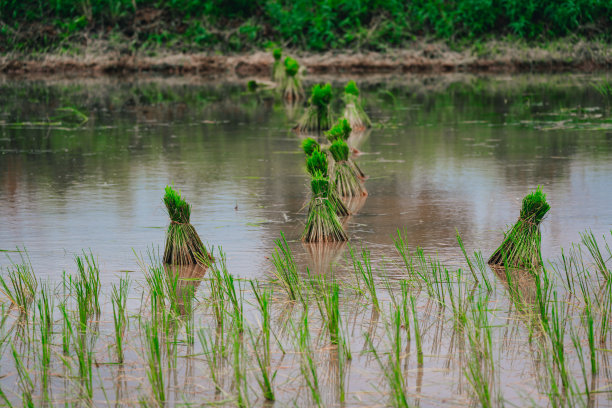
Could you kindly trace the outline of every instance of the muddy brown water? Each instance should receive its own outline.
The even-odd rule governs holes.
[[[287,237],[300,267],[327,273],[332,259],[341,276],[350,276],[352,268],[344,262],[348,252],[346,244],[320,252],[298,242],[306,217],[308,182],[298,136],[289,130],[302,112],[302,106],[286,106],[270,93],[247,94],[244,84],[155,78],[103,79],[78,81],[0,81],[0,248],[9,256],[0,258],[0,266],[8,266],[17,248],[26,248],[37,276],[57,282],[63,270],[74,272],[74,255],[89,249],[99,259],[103,289],[128,270],[135,281],[143,280],[136,255],[163,249],[167,217],[162,201],[164,186],[173,182],[192,206],[192,223],[207,244],[220,247],[227,256],[228,271],[242,278],[266,280],[272,267],[269,258],[282,231]],[[455,236],[458,230],[469,252],[480,249],[486,258],[502,241],[504,227],[516,221],[522,197],[541,184],[552,208],[542,226],[543,258],[555,259],[588,228],[598,237],[612,230],[612,125],[609,107],[591,85],[602,76],[562,75],[550,76],[364,77],[361,82],[366,108],[376,126],[362,135],[354,135],[352,142],[361,152],[355,160],[367,175],[368,199],[353,204],[360,210],[345,222],[351,245],[368,247],[377,266],[402,277],[392,238],[402,229],[408,243],[452,266],[464,267]],[[425,369],[406,367],[412,402],[424,406],[471,404],[460,363],[456,363],[450,323],[439,316],[431,303],[419,303],[425,311]],[[547,400],[534,390],[535,373],[520,323],[511,320],[496,338],[508,347],[498,356],[506,399],[515,404],[547,405]],[[371,372],[376,363],[371,356],[358,356],[351,364],[348,405],[386,405],[384,380]],[[215,399],[209,389],[198,389],[206,371],[201,360],[186,359],[174,373],[173,405]],[[106,398],[100,388],[95,393],[98,403],[117,397],[120,401],[136,403],[143,383],[143,369],[133,362],[119,386],[114,368],[100,367],[100,378],[113,395]],[[303,400],[308,393],[292,379],[300,368],[295,354],[284,358],[279,376],[279,407]],[[362,333],[372,325],[372,310],[357,306],[344,310],[351,326],[354,355],[365,347]],[[496,307],[508,309],[508,301],[501,295],[489,301]],[[15,382],[14,372],[7,370],[2,386],[9,389]],[[333,405],[338,397],[333,391],[324,394],[325,405]],[[324,369],[325,382],[333,383],[334,369]],[[601,407],[610,403],[605,392],[595,402]],[[86,123],[76,112],[61,108],[75,108],[87,115]],[[5,350],[2,365],[11,358]],[[100,345],[103,357],[110,354]],[[321,356],[327,351],[321,342]],[[139,297],[129,301],[137,306]]]

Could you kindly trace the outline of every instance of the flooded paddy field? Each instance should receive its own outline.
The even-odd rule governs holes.
[[[342,220],[350,241],[342,244],[305,244],[300,241],[306,219],[309,185],[300,137],[290,130],[304,111],[303,104],[287,105],[269,91],[247,92],[244,83],[185,79],[144,78],[0,82],[0,243],[2,272],[0,330],[0,405],[185,406],[612,406],[610,354],[612,187],[612,123],[609,100],[592,86],[607,78],[596,76],[543,76],[502,76],[364,77],[357,81],[374,128],[351,136],[369,196],[349,202],[356,213]],[[523,197],[541,185],[551,208],[541,226],[544,267],[535,271],[491,270],[485,262],[504,239],[504,231],[517,220]],[[191,222],[216,258],[210,267],[165,268],[161,261],[168,219],[162,200],[166,184],[173,184],[192,205]],[[341,113],[340,91],[346,80],[330,79],[338,95],[331,107]]]

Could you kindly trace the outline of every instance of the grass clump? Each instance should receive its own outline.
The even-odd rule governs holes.
[[[328,83],[324,85],[317,84],[313,86],[308,108],[304,115],[300,120],[298,124],[298,130],[301,132],[320,132],[330,129],[332,122],[332,116],[330,106],[332,95],[331,85]]]
[[[205,265],[210,262],[211,259],[195,229],[190,223],[191,206],[180,196],[180,192],[175,191],[171,186],[166,186],[164,200],[170,220],[170,224],[167,231],[164,255],[164,262],[168,264],[184,265],[197,263]]]
[[[275,48],[272,53],[274,58],[274,62],[272,72],[272,80],[278,84],[282,84],[285,78],[285,67],[282,60],[282,48]]]
[[[314,151],[319,151],[321,150],[320,146],[318,142],[312,138],[311,139],[310,137],[305,139],[302,143],[302,148],[305,154],[308,156],[312,155]]]
[[[308,217],[306,227],[301,239],[306,242],[323,242],[346,241],[348,238],[336,214],[336,210],[329,199],[329,179],[317,171],[311,181],[312,197],[309,206]]]
[[[345,197],[354,197],[365,196],[367,195],[367,191],[361,181],[359,180],[358,171],[355,166],[351,166],[349,162],[349,148],[347,144],[344,140],[335,140],[329,149],[335,161],[333,180],[339,195]]]
[[[349,122],[346,118],[341,118],[335,125],[330,128],[330,130],[325,132],[325,135],[330,142],[337,140],[347,140],[351,134],[352,128]]]
[[[354,81],[350,80],[346,85],[344,91],[344,97],[345,107],[343,115],[348,121],[351,127],[357,131],[365,130],[367,128],[371,127],[371,120],[363,109],[359,95],[359,90]]]
[[[317,142],[309,138],[316,145],[309,144],[306,146],[303,145],[305,152],[309,150],[312,152],[307,158],[306,163],[308,172],[313,178],[316,174],[320,174],[325,178],[329,178],[328,166],[328,158],[326,153],[321,151]],[[329,188],[328,198],[338,216],[348,216],[350,213],[348,209],[338,195],[337,190],[333,184]]]
[[[538,267],[541,263],[541,233],[539,227],[544,217],[551,207],[546,201],[546,196],[542,191],[540,186],[535,191],[527,195],[523,200],[522,207],[518,221],[514,225],[505,235],[504,241],[488,260],[489,265],[523,269],[530,269]]]
[[[284,98],[290,102],[300,100],[303,96],[304,92],[301,79],[299,63],[294,59],[288,56],[284,61],[284,79],[281,87]]]

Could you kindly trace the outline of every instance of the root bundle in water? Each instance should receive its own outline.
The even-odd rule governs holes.
[[[309,105],[305,113],[298,123],[298,130],[301,132],[320,132],[330,129],[332,122],[332,115],[330,105],[332,94],[331,85],[328,83],[323,86],[316,84],[312,89],[312,94],[309,100]]]
[[[367,194],[365,187],[359,179],[359,173],[356,166],[351,166],[348,160],[348,153],[349,149],[347,143],[341,140],[335,140],[330,147],[330,151],[335,161],[333,180],[337,191],[340,196],[345,197],[366,196]]]
[[[522,207],[518,221],[514,225],[505,235],[505,239],[500,246],[488,260],[489,265],[504,266],[512,268],[530,269],[537,268],[541,263],[541,233],[539,227],[544,217],[551,207],[546,201],[546,196],[539,186],[535,191],[527,195],[523,200]]]
[[[311,186],[313,195],[310,202],[306,227],[301,239],[306,242],[323,242],[346,241],[348,238],[336,214],[336,210],[328,198],[329,186],[329,181],[320,174],[318,174],[311,180]]]
[[[345,87],[344,97],[345,107],[343,115],[348,121],[350,125],[354,130],[359,131],[371,127],[371,120],[365,112],[362,106],[359,96],[359,90],[354,81],[350,80]]]
[[[164,202],[170,219],[170,224],[167,231],[164,255],[164,262],[168,264],[182,265],[195,264],[197,263],[205,265],[210,261],[210,257],[195,229],[190,223],[190,217],[191,207],[171,186],[167,186],[165,190]]]

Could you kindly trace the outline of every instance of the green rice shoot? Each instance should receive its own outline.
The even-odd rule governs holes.
[[[325,135],[330,142],[337,140],[342,140],[346,141],[350,136],[352,130],[351,126],[346,118],[341,118],[330,130],[325,132]]]
[[[329,189],[329,180],[320,173],[316,173],[311,180],[312,197],[310,202],[307,221],[305,230],[302,236],[302,240],[306,242],[328,242],[347,241],[348,237],[341,224],[334,207],[331,203],[328,197]]]
[[[272,80],[279,85],[282,84],[285,79],[286,73],[284,64],[282,60],[282,48],[275,48],[272,53],[274,58],[272,73]]]
[[[304,94],[300,73],[300,67],[298,62],[294,59],[288,56],[284,61],[284,71],[285,75],[281,87],[284,99],[290,102],[296,101],[302,98]]]
[[[347,84],[344,91],[344,97],[345,107],[343,115],[348,121],[352,128],[357,131],[361,131],[371,127],[371,121],[367,114],[364,110],[359,95],[360,93],[354,81],[350,80]]]
[[[305,113],[298,123],[298,130],[301,132],[321,132],[330,129],[332,122],[332,114],[330,106],[332,95],[332,90],[331,85],[328,83],[324,85],[317,84],[313,86],[311,96],[309,100],[309,105]]]
[[[164,262],[168,264],[181,265],[195,264],[197,263],[205,265],[210,262],[211,258],[204,246],[194,227],[190,223],[191,206],[180,196],[180,192],[175,191],[171,186],[166,186],[163,200],[170,218],[170,224],[167,230],[164,254]]]
[[[319,150],[313,150],[311,155],[307,157],[306,164],[308,173],[313,177],[318,174],[325,178],[329,178],[329,167],[327,154]],[[350,214],[349,210],[339,197],[335,185],[331,184],[328,195],[328,199],[334,208],[337,215],[342,217]]]
[[[335,140],[329,149],[336,163],[334,167],[333,182],[339,195],[342,197],[351,197],[366,196],[367,194],[367,190],[359,178],[358,172],[354,166],[351,166],[348,160],[349,148],[346,142],[342,140]]]
[[[512,228],[506,233],[504,241],[488,260],[489,265],[521,269],[535,269],[541,265],[541,239],[540,224],[551,206],[546,202],[546,196],[539,186],[536,190],[526,196],[523,200],[522,206],[519,218]]]

